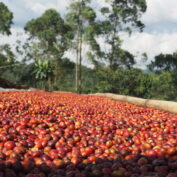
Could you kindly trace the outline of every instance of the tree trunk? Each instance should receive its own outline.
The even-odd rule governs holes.
[[[76,56],[77,54],[76,59],[76,91],[77,93],[81,93],[82,91],[81,86],[82,88],[81,84],[82,84],[81,78],[82,72],[81,66],[82,68],[82,22],[81,18],[82,6],[83,0],[81,0],[80,3],[81,3],[79,7],[78,16],[78,30],[77,43]]]
[[[81,4],[79,8],[79,22],[78,20],[79,24],[78,22],[79,34],[79,66],[78,81],[78,93],[81,94],[82,92],[82,42],[83,44],[82,37],[82,20],[80,19],[81,17],[82,10],[82,6],[83,0],[81,0]]]
[[[79,54],[79,74],[78,83],[79,85],[78,86],[79,90],[78,91],[80,95],[82,92],[82,34],[80,35],[80,39]]]
[[[76,59],[75,72],[75,90],[78,94],[78,68],[79,54],[79,40],[77,40],[77,44],[76,48],[77,46],[76,53]]]

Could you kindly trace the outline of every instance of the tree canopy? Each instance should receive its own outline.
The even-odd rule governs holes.
[[[50,9],[46,11],[41,15],[41,16],[35,19],[33,19],[26,23],[25,30],[29,32],[32,39],[35,39],[35,41],[39,41],[41,49],[43,49],[43,52],[50,52],[51,55],[55,54],[55,58],[56,56],[57,55],[60,59],[64,54],[64,53],[68,47],[69,43],[68,42],[68,37],[71,38],[72,38],[72,32],[70,26],[66,24],[58,12],[54,9]]]
[[[10,28],[13,23],[12,18],[13,20],[13,14],[4,3],[0,2],[0,33],[3,34],[10,35],[11,33]]]
[[[121,49],[122,41],[120,38],[120,32],[125,31],[131,34],[132,30],[134,29],[138,29],[142,32],[144,25],[140,20],[140,19],[142,15],[146,10],[146,1],[144,0],[135,0],[137,1],[132,0],[128,1],[124,0],[112,0],[107,4],[110,6],[101,8],[101,12],[105,18],[104,19],[101,23],[101,33],[109,47],[109,51],[108,49],[107,52],[103,51],[104,57],[108,63],[110,67],[111,70],[115,70],[120,67],[125,65],[133,65],[135,62],[131,54],[128,53],[128,52]]]
[[[155,60],[150,62],[152,63],[148,65],[150,66],[148,66],[150,70],[161,71],[173,71],[177,69],[177,52],[172,53],[174,54],[162,54],[162,53],[156,56],[155,55]]]

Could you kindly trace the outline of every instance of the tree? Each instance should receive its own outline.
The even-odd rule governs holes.
[[[10,29],[10,28],[13,23],[12,21],[13,17],[12,11],[11,13],[8,8],[4,3],[0,2],[0,13],[1,11],[0,16],[0,34],[6,35],[10,35],[11,34]],[[7,44],[5,44],[0,46],[0,64],[1,68],[6,65],[12,64],[14,61],[15,60],[13,52],[11,50],[10,46]]]
[[[99,56],[97,56],[97,52],[95,55],[91,55],[92,57],[92,61],[93,59],[96,64],[95,60],[99,60],[105,63],[106,66],[108,67],[107,70],[109,78],[106,79],[109,84],[109,90],[115,92],[115,89],[116,90],[114,86],[115,82],[115,76],[119,76],[116,73],[117,70],[123,69],[123,70],[132,68],[132,67],[135,63],[134,57],[132,54],[125,50],[121,48],[122,42],[120,38],[120,33],[123,32],[128,32],[130,35],[134,29],[137,29],[141,31],[143,30],[144,24],[139,20],[142,15],[146,10],[146,4],[145,0],[128,0],[130,1],[122,0],[109,0],[111,1],[106,1],[108,2],[108,6],[101,8],[101,12],[103,16],[104,20],[100,21],[99,24],[99,35],[102,39],[104,42],[104,46],[107,46],[100,52],[98,52]],[[101,74],[106,74],[103,72],[101,72]],[[102,47],[98,48],[99,49]]]
[[[95,18],[96,18],[96,14],[93,9],[89,6],[90,0],[74,0],[70,5],[68,9],[69,11],[66,16],[66,19],[69,24],[71,24],[73,30],[75,35],[74,36],[73,45],[76,52],[76,75],[75,73],[76,79],[76,92],[81,93],[82,87],[82,64],[83,58],[82,53],[83,55],[83,50],[84,40],[86,40],[88,41],[86,37],[86,31],[88,31],[89,27],[94,24]]]
[[[121,48],[122,40],[121,42],[120,36],[120,32],[127,31],[130,35],[134,28],[142,30],[144,26],[144,25],[140,20],[141,15],[146,11],[146,4],[145,0],[128,0],[130,1],[122,0],[110,0],[110,6],[101,8],[101,12],[105,18],[102,22],[101,24],[102,36],[105,40],[105,43],[109,46],[107,47],[107,51],[103,52],[104,59],[105,59],[111,70],[112,71],[114,71],[119,68],[124,67],[128,67],[128,68],[135,63],[133,56],[128,52],[122,49]]]
[[[60,15],[57,11],[53,9],[46,10],[42,16],[41,16],[35,19],[30,20],[26,25],[25,28],[26,31],[29,32],[30,36],[29,40],[31,40],[32,44],[33,45],[29,45],[30,49],[32,49],[32,57],[36,60],[39,58],[47,59],[58,58],[56,59],[61,59],[68,48],[69,46],[69,37],[72,37],[72,33],[70,28],[64,21]]]
[[[47,52],[48,56],[49,54],[49,53],[56,56],[61,59],[64,54],[64,53],[68,47],[67,46],[69,45],[68,38],[72,36],[71,30],[69,26],[69,25],[66,24],[60,15],[57,11],[53,9],[48,9],[41,17],[34,19],[33,19],[26,24],[25,29],[27,31],[30,33],[31,37],[32,38],[39,41],[42,49],[43,49],[43,52]]]
[[[39,60],[50,60],[51,63],[53,67],[55,78],[54,80],[56,81],[59,74],[60,67],[60,63],[65,53],[69,47],[70,45],[70,39],[72,39],[72,31],[69,25],[65,23],[61,16],[60,15],[57,11],[53,9],[50,9],[46,11],[39,17],[31,20],[26,24],[25,29],[30,34],[29,43],[26,44],[26,49],[29,51],[26,56],[33,59],[34,61]]]
[[[139,79],[142,72],[141,70],[132,68],[133,69],[117,70],[114,72],[110,72],[110,70],[108,67],[104,67],[98,71],[99,78],[99,82],[96,84],[97,92],[106,92],[117,93],[125,95],[130,95],[135,96],[136,94],[136,90],[139,86]],[[112,84],[113,83],[115,84]]]
[[[135,89],[136,93],[134,96],[137,96],[143,98],[153,98],[151,97],[155,94],[153,93],[154,91],[154,79],[156,76],[151,73],[142,73],[139,75],[138,82],[138,87]]]
[[[168,72],[162,72],[161,74],[157,74],[154,78],[153,89],[154,87],[153,93],[153,97],[157,99],[170,100],[176,100],[177,98],[176,89],[176,85],[175,87],[173,79],[170,73]]]
[[[1,67],[5,66],[4,67],[8,65],[8,66],[14,63],[15,61],[15,56],[11,49],[10,45],[6,44],[2,45],[0,47],[0,65]]]
[[[9,35],[11,34],[10,29],[10,28],[13,23],[12,21],[13,17],[13,13],[9,11],[8,7],[4,4],[5,3],[0,2],[0,13],[1,11],[0,16],[0,33],[3,34]]]
[[[176,52],[172,54],[160,54],[156,56],[155,55],[155,60],[150,62],[152,63],[148,65],[148,68],[152,71],[161,72],[166,71],[171,72],[177,69],[177,52]]]

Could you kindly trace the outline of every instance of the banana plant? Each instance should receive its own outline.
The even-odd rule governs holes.
[[[50,87],[51,85],[51,81],[50,83],[52,74],[52,68],[50,63],[49,60],[37,60],[35,64],[36,69],[34,70],[35,78],[42,81],[43,82],[48,80],[49,84]],[[44,87],[44,85],[41,86]]]

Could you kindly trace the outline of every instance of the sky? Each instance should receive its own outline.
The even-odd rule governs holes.
[[[153,60],[155,56],[161,53],[172,53],[177,51],[177,10],[176,12],[177,4],[177,0],[146,0],[147,4],[147,9],[146,13],[142,16],[141,20],[145,25],[144,31],[141,33],[137,32],[133,33],[130,37],[124,33],[120,36],[124,41],[122,47],[130,52],[135,55],[137,60],[141,60],[139,56],[143,53],[147,53],[149,60]],[[58,10],[63,16],[66,12],[66,8],[70,0],[10,0],[0,0],[0,2],[5,3],[8,7],[14,14],[14,24],[11,30],[13,35],[6,37],[8,36],[1,36],[0,44],[5,42],[12,44],[18,39],[23,41],[26,37],[26,35],[21,36],[16,34],[23,34],[23,28],[26,22],[41,15],[44,11],[50,8],[54,8]],[[93,7],[97,9],[105,4],[104,0],[92,0]],[[141,67],[143,67],[141,62]]]

